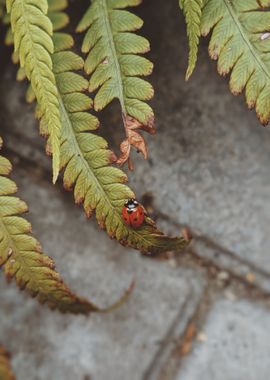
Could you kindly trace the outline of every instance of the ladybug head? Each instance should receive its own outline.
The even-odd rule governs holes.
[[[130,199],[125,203],[125,207],[130,210],[131,210],[135,209],[138,205],[138,202],[134,199]]]

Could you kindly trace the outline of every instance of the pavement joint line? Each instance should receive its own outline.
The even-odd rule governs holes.
[[[216,301],[224,297],[223,291],[228,287],[224,285],[219,288],[216,282],[216,277],[211,276],[208,272],[208,279],[203,293],[199,299],[197,307],[190,314],[188,309],[190,305],[189,298],[182,307],[170,328],[159,351],[153,360],[142,380],[174,380],[181,369],[181,365],[184,358],[188,357],[192,352],[193,345],[197,338],[198,333],[202,330],[208,315]],[[230,288],[235,288],[236,283],[245,285],[245,291],[242,295],[237,294],[237,299],[247,299],[251,302],[258,302],[263,301],[267,298],[270,299],[270,293],[265,294],[256,285],[248,283],[244,283],[242,278],[230,272],[231,280]],[[197,259],[202,260],[202,258],[194,252],[186,251],[187,255],[196,255]],[[194,327],[194,334],[190,337],[188,332],[190,327]],[[194,292],[190,291],[190,298],[192,298]],[[246,291],[246,286],[248,286],[250,291]],[[217,272],[221,272],[216,265]],[[184,352],[188,346],[187,352]],[[209,269],[210,265],[206,268]]]
[[[174,323],[171,327],[168,335],[176,339],[170,341],[166,346],[166,342],[154,359],[151,366],[146,374],[143,378],[143,380],[174,380],[181,366],[182,359],[187,356],[192,352],[192,345],[196,338],[197,334],[197,327],[200,328],[204,323],[209,312],[210,308],[214,301],[211,295],[213,294],[211,286],[207,284],[199,300],[196,308],[191,311],[189,307],[191,303],[188,299],[183,307],[184,313],[179,312],[178,319],[176,318]],[[182,350],[185,344],[189,327],[193,325],[197,326],[191,339],[189,339],[190,351],[183,355]],[[191,297],[194,292],[191,291]]]
[[[247,291],[256,291],[261,299],[270,299],[270,279],[267,277],[265,280],[264,276],[254,270],[252,272],[256,278],[256,282],[251,282],[247,280],[246,274],[251,273],[249,267],[243,268],[243,272],[242,274],[237,271],[232,269],[236,265],[231,265],[226,264],[222,265],[216,260],[212,258],[206,257],[198,253],[198,250],[200,247],[194,249],[194,247],[189,247],[191,248],[187,248],[187,253],[190,257],[196,261],[200,261],[196,266],[209,268],[214,267],[217,272],[221,272],[226,271],[230,276],[234,280],[244,285]]]
[[[179,230],[186,228],[188,229],[193,237],[191,244],[186,250],[188,252],[196,256],[196,260],[200,259],[203,263],[204,266],[214,266],[219,271],[227,271],[234,278],[250,287],[254,287],[261,290],[262,297],[270,297],[270,273],[264,270],[247,260],[241,259],[233,252],[215,242],[210,238],[204,235],[199,235],[195,233],[190,226],[178,223],[170,219],[165,213],[157,212],[158,216],[175,227]],[[246,278],[247,274],[252,272],[255,276],[258,284],[251,284]],[[232,268],[238,268],[237,271],[230,269]],[[204,251],[204,254],[200,253]]]
[[[194,306],[193,297],[197,295],[191,285],[190,293],[187,299],[178,312],[166,335],[160,348],[141,380],[171,380],[175,377],[167,376],[168,369],[171,365],[172,357],[175,351],[179,352],[183,343],[182,342],[186,332],[187,327],[191,323],[189,322],[195,320],[202,303],[204,304],[205,294],[209,292],[209,286],[207,282],[204,292],[199,296],[198,303],[194,310],[193,304]],[[176,371],[179,367],[178,363],[181,358],[177,354],[176,361]],[[190,281],[190,282],[192,286],[192,281]]]
[[[189,249],[187,253],[194,261],[199,260],[202,264],[194,264],[197,266],[204,267],[209,270],[215,269],[217,273],[225,271],[229,274],[230,282],[240,283],[244,286],[246,291],[245,298],[252,299],[254,298],[251,292],[256,292],[256,300],[270,300],[270,292],[265,290],[257,284],[248,282],[245,278],[239,275],[235,272],[228,268],[220,267],[215,263],[210,260],[205,258],[201,256],[194,250]],[[212,279],[214,276],[208,273],[208,278]],[[227,286],[223,286],[224,289]]]
[[[243,259],[239,257],[236,253],[219,244],[214,241],[209,237],[205,235],[200,235],[195,233],[193,229],[189,225],[185,224],[180,224],[173,220],[171,220],[169,216],[157,210],[157,213],[159,217],[173,225],[180,230],[186,227],[190,231],[193,238],[193,241],[202,242],[206,245],[211,249],[217,251],[217,254],[221,254],[231,259],[235,260],[239,263],[247,266],[251,269],[264,276],[270,278],[270,272],[264,270],[260,268],[253,263],[248,260]]]

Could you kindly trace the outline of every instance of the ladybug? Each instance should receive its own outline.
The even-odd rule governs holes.
[[[142,205],[141,205],[134,199],[129,199],[124,205],[122,211],[122,217],[126,225],[136,228],[140,227],[144,221],[145,217],[145,211]]]

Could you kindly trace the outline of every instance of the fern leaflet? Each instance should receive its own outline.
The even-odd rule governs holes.
[[[38,101],[40,109],[40,116],[48,125],[50,150],[53,155],[53,181],[55,182],[57,178],[59,170],[60,154],[60,134],[61,126],[58,97],[54,74],[53,75],[51,56],[54,50],[53,42],[51,37],[52,33],[52,26],[51,22],[47,16],[48,5],[46,0],[7,0],[7,9],[10,14],[11,25],[14,36],[15,51],[17,51],[20,59],[20,63],[31,83],[32,88]]]
[[[114,98],[118,99],[121,105],[126,135],[126,139],[121,145],[121,156],[117,163],[121,164],[128,160],[132,145],[147,158],[147,149],[145,141],[139,131],[144,130],[150,133],[154,133],[154,115],[152,109],[145,101],[151,99],[153,95],[153,88],[149,83],[137,76],[148,76],[152,71],[153,65],[148,59],[138,55],[149,51],[149,42],[144,38],[132,32],[141,28],[143,21],[138,17],[127,11],[122,9],[128,6],[137,6],[141,0],[93,0],[92,3],[79,24],[77,30],[81,32],[88,29],[83,42],[82,51],[88,54],[84,67],[87,74],[91,75],[89,83],[89,91],[98,90],[94,100],[94,109],[99,111],[106,107]]]
[[[183,11],[186,20],[187,28],[187,32],[189,40],[189,61],[187,70],[186,75],[186,80],[188,80],[192,74],[196,65],[197,60],[199,40],[200,34],[200,28],[202,13],[202,9],[204,0],[179,0],[180,7]]]
[[[6,350],[1,346],[0,347],[0,379],[3,380],[15,380],[15,377],[12,371],[10,361],[10,357]]]
[[[255,108],[258,117],[262,124],[267,124],[270,117],[270,63],[269,59],[270,45],[269,33],[270,17],[270,11],[262,8],[260,4],[265,6],[270,5],[269,1],[265,1],[249,0],[245,1],[227,0],[207,0],[203,10],[201,30],[202,35],[206,35],[213,29],[209,47],[209,53],[212,59],[218,60],[218,71],[222,76],[231,73],[230,78],[230,88],[233,94],[238,95],[245,89],[246,101],[249,108]]]

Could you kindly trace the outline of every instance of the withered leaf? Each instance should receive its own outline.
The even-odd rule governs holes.
[[[144,138],[141,133],[141,131],[145,131],[151,134],[155,134],[156,132],[155,128],[154,128],[152,123],[147,124],[149,125],[144,125],[134,118],[133,118],[128,115],[123,115],[124,126],[125,126],[126,137],[120,145],[121,154],[116,163],[122,166],[125,162],[129,161],[129,168],[132,169],[132,165],[130,157],[131,147],[134,147],[138,152],[142,153],[143,156],[146,160],[148,156],[148,151],[146,142]]]

